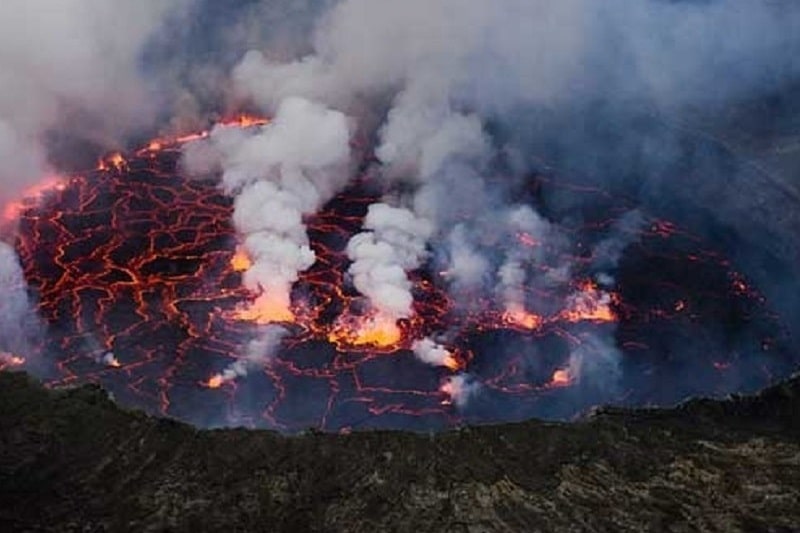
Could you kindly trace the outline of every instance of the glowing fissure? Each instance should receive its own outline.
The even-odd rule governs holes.
[[[565,283],[560,269],[552,289],[538,289],[533,297],[517,269],[548,268],[541,249],[548,229],[524,210],[512,215],[503,230],[525,250],[506,255],[497,268],[510,265],[495,298],[476,299],[472,308],[464,313],[446,290],[451,275],[426,275],[426,239],[414,241],[415,235],[426,235],[425,221],[397,207],[379,207],[374,196],[360,196],[357,184],[337,196],[343,180],[330,189],[333,201],[319,212],[320,201],[310,202],[289,225],[236,214],[238,195],[231,201],[208,182],[185,180],[171,170],[187,137],[154,141],[131,156],[109,156],[107,164],[82,176],[45,183],[21,203],[19,252],[28,278],[40,297],[39,312],[52,324],[75,319],[74,331],[58,341],[60,384],[89,379],[124,380],[128,396],[166,414],[179,407],[175,377],[190,369],[198,390],[219,391],[234,402],[240,380],[270,380],[277,392],[259,416],[270,427],[294,427],[281,411],[287,397],[297,393],[291,380],[318,380],[345,391],[344,374],[352,381],[351,401],[364,406],[369,416],[453,417],[482,394],[548,395],[590,382],[609,349],[597,335],[631,312],[619,295],[600,282],[573,272]],[[536,341],[565,343],[571,353],[555,361],[537,383],[525,378],[523,361],[512,357],[493,375],[476,375],[472,337],[508,331]],[[413,299],[400,292],[396,307],[375,308],[376,300],[348,285],[348,275],[381,272],[382,262],[352,269],[355,262],[372,256],[364,251],[390,241],[393,253],[406,252],[392,260],[402,267],[395,278],[368,278],[373,281],[397,280]],[[376,384],[367,369],[409,356],[438,376],[435,384],[427,388]],[[274,235],[311,250],[313,261],[292,263],[279,292],[253,268],[266,265],[269,274],[280,265],[269,252],[275,250]],[[641,310],[649,320],[681,320],[687,309],[697,312],[690,293],[669,299],[664,307]],[[334,348],[336,356],[320,366],[296,362],[286,355],[320,341]],[[219,135],[241,135],[256,140],[267,123],[264,119],[242,133],[236,126],[190,138],[210,142]],[[761,301],[740,275],[732,273],[727,285],[732,297]],[[280,177],[285,168],[267,178],[244,179],[243,184],[266,184],[269,193],[291,193]],[[647,238],[667,241],[676,235],[669,225],[660,222],[643,227]],[[27,357],[4,352],[0,357],[1,368],[25,366]],[[159,340],[170,324],[181,327],[186,336],[172,344]],[[338,404],[333,391],[319,420],[331,421]],[[75,225],[89,230],[69,230],[73,220],[105,221],[109,228]],[[715,255],[698,253],[692,264],[726,263]],[[731,360],[715,358],[711,367],[717,373],[729,372]],[[648,350],[646,342],[625,341],[626,350]],[[352,254],[358,234],[369,247]],[[67,210],[51,212],[47,206],[64,204]]]

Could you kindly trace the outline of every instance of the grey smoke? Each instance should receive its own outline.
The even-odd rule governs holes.
[[[420,361],[432,366],[448,366],[452,364],[453,360],[453,354],[443,345],[438,343],[434,340],[426,337],[413,342],[411,347],[413,352]]]
[[[464,372],[446,377],[441,386],[441,391],[447,396],[447,400],[458,408],[464,408],[468,403],[472,397],[480,391],[481,384],[473,378],[470,374]]]
[[[646,221],[640,210],[631,210],[614,222],[607,237],[594,246],[592,256],[592,268],[595,272],[596,279],[606,285],[613,283],[613,272],[626,248],[640,238],[642,230]]]
[[[281,341],[288,333],[287,329],[274,325],[267,325],[252,339],[248,343],[240,356],[219,373],[214,375],[211,379],[217,381],[218,386],[234,381],[238,378],[245,377],[252,371],[263,367],[271,361],[280,345]]]
[[[21,0],[9,0],[0,3],[0,153],[3,163],[0,167],[0,204],[15,199],[23,188],[40,180],[47,168],[48,156],[44,138],[48,131],[68,121],[72,136],[82,136],[108,144],[119,143],[126,134],[150,123],[157,111],[151,101],[148,81],[139,67],[141,55],[149,40],[159,32],[169,16],[180,14],[191,0],[166,3],[155,0],[124,0],[113,2],[90,0],[42,0],[34,3]],[[91,118],[77,121],[77,117]]]
[[[559,2],[515,0],[459,2],[455,0],[392,2],[385,0],[342,0],[319,20],[311,52],[305,51],[293,61],[277,61],[260,50],[250,50],[232,74],[237,89],[268,110],[290,95],[312,98],[357,115],[358,101],[381,100],[389,108],[376,130],[381,176],[395,191],[373,208],[400,213],[408,220],[425,220],[413,235],[403,229],[399,245],[372,230],[356,235],[348,248],[355,287],[370,298],[374,307],[406,317],[411,304],[407,271],[419,267],[426,254],[433,256],[456,293],[468,301],[481,285],[488,285],[507,306],[527,307],[523,287],[567,287],[574,272],[562,257],[572,246],[557,226],[511,199],[513,188],[522,179],[533,161],[525,154],[524,139],[582,138],[581,123],[570,124],[566,118],[599,103],[619,110],[631,106],[678,114],[686,108],[723,104],[800,76],[796,55],[800,48],[800,10],[785,2],[755,3],[742,0],[723,2],[646,2],[570,0]],[[635,214],[621,221],[595,251],[595,274],[607,283],[624,248],[634,239],[622,226],[638,226]],[[538,242],[528,248],[508,236],[504,241],[490,234],[512,235],[516,224]],[[563,131],[542,130],[546,122],[536,123],[536,116],[563,117],[549,122],[564,127]],[[494,163],[507,158],[504,180],[496,180]],[[510,132],[505,141],[488,133],[493,130]],[[403,248],[409,241],[414,243],[412,256]],[[581,362],[584,374],[595,367]]]
[[[280,321],[291,316],[290,291],[299,274],[314,263],[315,255],[310,247],[303,217],[315,212],[345,184],[349,176],[350,151],[349,147],[350,129],[346,115],[301,98],[291,97],[282,102],[270,124],[250,132],[220,126],[213,130],[208,141],[201,141],[187,147],[185,165],[190,172],[203,174],[216,167],[222,168],[222,187],[226,192],[235,196],[233,221],[252,264],[243,275],[243,285],[260,296],[254,307],[268,310],[263,316],[264,321]]]
[[[426,256],[425,244],[433,229],[429,221],[418,217],[410,210],[378,203],[370,206],[364,221],[364,228],[368,230],[352,237],[347,246],[347,253],[352,262],[349,272],[352,277],[354,286],[363,294],[369,298],[374,308],[382,315],[394,319],[411,317],[413,298],[411,291],[411,284],[405,273],[419,267]]]
[[[23,357],[30,358],[32,354],[30,348],[43,332],[43,328],[38,319],[28,294],[27,285],[21,265],[14,249],[4,242],[0,241],[0,292],[3,296],[0,300],[0,352],[6,352]]]
[[[152,125],[159,111],[179,129],[235,107],[243,98],[275,117],[285,117],[287,105],[303,112],[253,133],[216,130],[209,144],[188,146],[186,164],[199,174],[222,169],[224,190],[237,197],[235,222],[255,265],[244,277],[249,288],[278,294],[287,306],[292,282],[315,260],[302,222],[353,177],[347,141],[355,130],[375,140],[380,176],[392,192],[372,209],[364,229],[349,245],[354,286],[394,317],[409,316],[411,305],[408,272],[430,260],[446,279],[457,304],[468,307],[480,294],[547,312],[523,293],[522,287],[565,289],[574,273],[562,259],[572,245],[553,216],[531,210],[526,229],[539,244],[525,247],[513,235],[519,228],[513,214],[525,212],[516,187],[541,163],[594,173],[604,183],[629,168],[634,188],[659,201],[667,187],[658,171],[680,152],[674,138],[641,138],[629,127],[633,113],[681,118],[688,109],[714,110],[800,79],[800,5],[793,1],[726,1],[456,0],[350,0],[314,2],[249,1],[234,9],[212,1],[100,0],[5,0],[0,9],[0,204],[14,198],[48,170],[47,132],[67,125],[72,133],[108,145],[121,143],[129,132]],[[595,248],[590,269],[603,286],[612,286],[615,266],[641,223],[633,213],[622,218]],[[9,256],[0,274],[13,285],[19,280],[18,262]],[[570,208],[549,197],[551,212],[568,212]],[[19,291],[6,305],[29,305]],[[580,368],[614,374],[581,362]],[[14,317],[4,335],[13,337]]]

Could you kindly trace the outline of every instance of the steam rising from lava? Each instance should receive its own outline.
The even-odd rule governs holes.
[[[149,81],[139,67],[140,57],[147,44],[170,18],[184,13],[190,0],[166,3],[158,0],[122,0],[114,3],[89,0],[43,0],[33,3],[22,0],[9,0],[0,3],[0,168],[0,206],[16,199],[23,189],[38,182],[49,169],[48,135],[61,129],[66,122],[73,140],[80,138],[106,146],[121,143],[125,135],[144,127],[151,127],[157,111],[155,104],[149,97]]]
[[[4,242],[0,241],[0,301],[0,353],[5,353],[9,357],[20,357],[31,353],[31,344],[37,340],[36,338],[41,332],[38,319],[29,299],[25,277],[17,256],[13,248]]]
[[[412,286],[405,273],[420,267],[426,255],[426,242],[433,229],[426,219],[417,218],[413,212],[407,209],[394,207],[381,203],[377,203],[370,206],[364,221],[364,228],[368,230],[352,237],[347,246],[347,254],[352,263],[349,271],[353,278],[353,284],[357,290],[369,298],[376,311],[382,317],[393,320],[411,317],[413,297],[411,292]]]
[[[243,357],[232,363],[220,373],[213,375],[206,384],[211,388],[217,388],[238,378],[246,376],[251,370],[263,368],[274,355],[282,340],[289,332],[279,326],[269,325],[264,327],[258,335],[247,344]]]
[[[315,212],[346,183],[349,158],[349,128],[345,115],[300,98],[288,98],[279,107],[272,122],[256,132],[247,132],[222,126],[212,131],[209,140],[210,146],[194,148],[187,160],[188,170],[197,172],[208,169],[200,167],[217,158],[222,169],[222,186],[227,193],[236,195],[233,221],[242,238],[242,252],[251,260],[243,275],[244,286],[258,295],[254,302],[240,313],[241,318],[265,324],[293,320],[290,298],[291,286],[298,278],[298,273],[314,264],[315,256],[309,245],[303,218]]]
[[[346,367],[358,389],[392,395],[383,387],[362,386],[359,363],[404,352],[436,375],[435,396],[463,411],[494,393],[568,390],[585,405],[619,397],[623,373],[623,346],[633,314],[618,294],[625,255],[650,234],[675,236],[675,226],[660,227],[640,206],[645,203],[668,212],[676,195],[669,180],[685,171],[679,139],[638,134],[639,119],[680,121],[693,108],[715,109],[800,79],[798,64],[800,10],[786,2],[668,2],[505,0],[346,0],[323,2],[295,26],[314,30],[284,38],[270,38],[242,13],[275,13],[282,9],[270,0],[229,8],[236,23],[177,24],[168,36],[160,31],[167,21],[204,20],[214,2],[185,0],[168,8],[156,0],[104,4],[85,0],[46,1],[47,9],[9,0],[0,7],[0,196],[9,220],[25,219],[30,231],[25,244],[46,242],[44,227],[68,227],[70,219],[25,217],[28,205],[13,203],[21,189],[45,175],[53,154],[45,138],[68,122],[72,134],[107,147],[152,124],[157,110],[172,127],[186,119],[203,125],[238,110],[258,108],[269,120],[218,125],[209,132],[158,139],[137,153],[137,159],[157,161],[163,152],[183,147],[183,168],[201,183],[212,177],[231,200],[237,252],[230,265],[242,287],[226,286],[202,302],[246,294],[243,300],[199,313],[214,318],[202,327],[171,302],[165,314],[195,337],[211,333],[216,319],[237,330],[239,344],[221,343],[232,364],[216,367],[200,381],[208,388],[219,388],[261,367],[275,380],[278,355],[306,341],[325,341],[337,354],[329,367],[311,373],[340,387],[332,375]],[[32,335],[20,327],[30,305],[19,263],[9,249],[0,248],[0,285],[10,294],[0,326],[0,353],[24,351]],[[504,341],[490,351],[496,360],[512,360],[498,372],[472,350],[473,336],[513,330],[537,342],[514,355]],[[95,361],[113,370],[125,369],[125,355],[112,347],[118,331],[92,350]],[[120,156],[97,169],[102,178],[136,172]],[[344,200],[339,194],[363,195],[365,209],[331,215]],[[147,276],[122,273],[112,286],[141,289]],[[151,318],[149,292],[143,291],[134,314]],[[147,195],[167,195],[176,206],[180,196],[148,184]],[[546,368],[546,385],[531,383],[526,374]],[[96,194],[84,193],[81,206],[102,202]],[[674,313],[686,312],[686,301],[668,303]],[[720,182],[714,168],[698,181]],[[563,175],[579,175],[580,185],[563,183]],[[202,50],[206,34],[220,50]],[[199,30],[202,42],[183,43]],[[296,362],[278,361],[302,375]],[[38,256],[23,246],[28,262]],[[718,205],[715,216],[734,207]],[[181,361],[192,351],[181,345]],[[159,46],[182,53],[159,53]]]
[[[678,32],[663,21],[686,19],[689,28],[715,25],[716,19],[739,20],[742,14],[719,5],[691,6],[655,3],[634,7],[623,2],[595,3],[578,0],[559,2],[452,2],[344,0],[336,5],[315,34],[314,53],[291,63],[275,63],[258,51],[250,51],[233,73],[239,89],[269,111],[286,97],[307,96],[344,110],[360,119],[359,128],[379,139],[375,151],[385,192],[383,200],[370,206],[362,232],[353,236],[347,247],[353,286],[368,298],[375,315],[366,318],[381,325],[365,329],[391,329],[390,321],[414,317],[411,274],[432,256],[437,270],[449,277],[450,295],[462,310],[468,309],[476,296],[497,297],[507,323],[531,330],[538,329],[553,310],[537,304],[531,290],[544,289],[567,293],[559,316],[569,321],[612,321],[611,296],[602,286],[612,286],[617,260],[629,242],[611,237],[600,244],[592,255],[598,286],[576,288],[582,268],[571,260],[578,243],[532,208],[513,201],[515,187],[526,170],[521,146],[507,145],[489,133],[489,122],[508,122],[507,111],[521,107],[548,108],[572,105],[621,88],[614,63],[598,51],[597,43],[612,40],[635,45],[632,59],[653,99],[666,107],[701,100],[703,93],[680,81],[698,77],[704,81],[705,62],[713,55],[739,59],[744,51],[690,38],[702,53],[675,60],[682,46],[657,50],[642,44],[642,29],[667,37]],[[793,38],[782,31],[759,43],[749,54],[763,58]],[[588,341],[601,361],[618,357],[612,338]],[[783,27],[784,22],[767,8],[744,8],[762,23]],[[577,353],[570,367],[570,380],[596,369]],[[753,69],[729,92],[735,93],[759,83],[763,70]],[[389,110],[379,116],[358,106],[361,101],[385,101]],[[655,78],[649,64],[655,61],[678,79]],[[784,68],[781,58],[763,61],[764,69]],[[594,76],[606,70],[606,78],[597,76],[595,84],[582,83],[584,76]],[[636,222],[634,211],[617,226]],[[605,380],[613,380],[614,372],[602,370]]]

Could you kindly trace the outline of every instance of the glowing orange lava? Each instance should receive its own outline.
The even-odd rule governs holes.
[[[366,297],[356,294],[347,274],[350,263],[344,248],[351,235],[361,231],[366,207],[378,199],[372,188],[356,182],[307,220],[308,234],[319,261],[298,276],[297,286],[253,289],[247,272],[254,264],[238,240],[232,221],[232,200],[212,181],[184,179],[180,170],[181,144],[210,137],[210,130],[182,136],[153,139],[129,157],[112,153],[101,161],[101,168],[66,180],[51,176],[24,193],[24,200],[0,208],[0,214],[20,228],[17,248],[25,274],[38,297],[38,314],[60,334],[45,346],[54,353],[60,373],[55,385],[91,381],[115,387],[148,411],[174,416],[212,396],[227,400],[203,403],[223,415],[238,413],[232,423],[292,430],[316,427],[349,431],[352,424],[381,427],[431,422],[446,425],[461,423],[459,411],[476,391],[486,387],[492,395],[523,399],[526,405],[543,390],[558,395],[581,383],[582,375],[561,356],[581,344],[584,331],[630,317],[631,328],[621,328],[619,344],[626,354],[660,355],[648,345],[647,321],[670,320],[675,313],[652,308],[622,306],[622,297],[600,284],[576,279],[568,286],[532,287],[516,305],[497,306],[496,298],[478,293],[465,313],[447,292],[449,272],[427,272],[427,267],[409,275],[414,291],[413,316],[401,318],[365,311]],[[243,359],[231,366],[231,357],[256,348],[243,344],[259,332],[258,323],[287,325],[284,349],[254,382],[266,388],[258,399],[234,395],[237,381],[246,377],[245,365],[266,364],[267,359]],[[533,382],[525,369],[525,353],[494,349],[491,343],[519,337],[541,342],[542,351],[563,344],[558,360]],[[670,267],[651,283],[670,283],[669,299],[657,300],[667,311],[703,313],[705,308]],[[732,273],[721,296],[760,303],[746,279]],[[730,272],[721,258],[699,254],[695,260],[712,274]],[[216,125],[230,128],[266,125],[267,119],[242,115]],[[753,341],[766,352],[781,348],[779,333],[772,330]],[[673,238],[677,229],[664,222],[646,236],[655,247],[660,239]],[[25,365],[24,357],[0,351],[0,370]],[[542,247],[534,235],[520,233],[511,236],[518,246]],[[707,360],[709,372],[736,368],[737,360]],[[312,419],[295,406],[299,397],[321,407]],[[417,352],[413,343],[428,339],[436,352]],[[86,339],[98,339],[105,353]],[[422,362],[404,366],[414,355]],[[665,258],[683,261],[670,251]],[[601,231],[604,226],[596,223],[590,231]],[[569,275],[586,276],[580,268]],[[500,330],[502,338],[486,335]],[[586,257],[575,257],[577,268]],[[317,349],[326,340],[334,345]],[[689,320],[675,325],[689,328]]]
[[[454,353],[450,353],[443,361],[443,366],[454,372],[460,370],[462,365],[458,358],[456,357]]]
[[[223,383],[223,379],[221,375],[217,374],[210,378],[206,384],[207,388],[215,389],[220,388]]]
[[[11,202],[4,206],[3,211],[3,219],[7,222],[12,222],[18,219],[24,210],[40,202],[48,193],[56,191],[63,191],[67,185],[67,180],[59,176],[47,176],[40,182],[24,190],[20,196],[21,200]]]
[[[573,379],[568,369],[558,369],[553,373],[550,383],[549,381],[549,386],[558,388],[561,387],[567,387],[571,385],[573,381]]]
[[[174,136],[166,136],[157,138],[150,141],[148,145],[136,152],[137,155],[142,156],[149,154],[153,155],[168,146],[180,145],[208,138],[211,132],[210,130],[204,130],[202,131]],[[227,127],[246,128],[266,125],[271,122],[268,118],[245,114],[240,114],[233,117],[223,119],[216,123],[217,126]],[[105,166],[99,169],[104,170]]]
[[[25,362],[25,358],[10,353],[4,352],[0,352],[0,371],[5,370],[12,367],[17,367],[23,365]]]
[[[97,170],[104,171],[114,169],[121,172],[127,168],[127,162],[121,153],[115,152],[101,159],[98,163]]]
[[[237,248],[236,252],[231,260],[231,268],[236,272],[243,272],[247,270],[252,266],[252,262],[248,255],[241,248]]]
[[[270,122],[267,118],[246,114],[240,114],[234,117],[222,120],[218,123],[224,126],[233,126],[243,128],[266,125]]]
[[[295,318],[293,313],[289,306],[288,302],[268,292],[264,292],[259,296],[250,304],[235,311],[235,319],[262,325],[279,322],[293,322]]]
[[[525,309],[519,306],[511,305],[503,315],[503,320],[507,325],[528,330],[535,330],[540,328],[543,323],[543,318],[537,314],[526,311]]]
[[[398,347],[404,337],[395,319],[381,315],[365,317],[349,317],[340,319],[333,330],[329,334],[329,341],[341,347],[372,347],[382,349]]]
[[[595,284],[590,281],[586,281],[579,286],[580,292],[572,297],[569,307],[561,313],[561,318],[568,322],[579,322],[583,321],[602,322],[612,322],[616,321],[616,316],[611,308],[614,298],[612,294],[599,290]]]

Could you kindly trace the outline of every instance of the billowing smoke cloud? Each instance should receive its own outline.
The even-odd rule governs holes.
[[[364,222],[364,227],[369,231],[357,234],[349,242],[347,248],[348,257],[353,261],[349,271],[352,276],[354,285],[360,292],[368,297],[376,310],[381,314],[395,319],[409,317],[412,312],[411,282],[407,279],[406,272],[420,266],[425,256],[425,244],[432,231],[432,226],[427,220],[416,217],[412,211],[379,203],[370,206]]]
[[[448,367],[452,368],[458,366],[454,358],[452,353],[444,345],[440,344],[429,338],[424,338],[414,341],[411,347],[417,358],[428,365]]]
[[[124,0],[117,2],[100,2],[92,0],[44,0],[34,3],[18,0],[8,0],[0,5],[0,167],[0,205],[13,199],[26,187],[41,179],[48,163],[49,156],[45,143],[47,133],[68,123],[71,136],[84,138],[108,145],[121,142],[124,134],[150,124],[156,110],[150,99],[149,84],[140,70],[140,59],[146,45],[171,17],[180,15],[191,0],[167,3],[156,0]]]
[[[266,325],[255,338],[249,341],[242,355],[221,372],[212,376],[208,382],[209,386],[216,388],[233,381],[238,378],[247,376],[249,372],[265,366],[274,356],[282,340],[288,333],[287,329],[274,325]]]
[[[592,270],[594,270],[596,280],[602,285],[614,285],[614,272],[623,253],[628,246],[639,239],[643,228],[645,224],[645,220],[641,212],[637,210],[633,210],[626,213],[615,222],[610,229],[609,235],[593,248],[592,261]]]
[[[106,148],[121,143],[126,135],[145,126],[151,127],[157,111],[151,100],[151,82],[145,79],[140,68],[141,56],[148,42],[171,17],[179,17],[192,0],[165,3],[158,0],[123,0],[116,2],[88,0],[44,0],[34,3],[21,0],[10,0],[0,3],[0,215],[0,231],[13,230],[13,210],[4,212],[4,208],[20,197],[25,189],[58,172],[50,166],[55,155],[51,150],[53,134],[68,128],[71,140],[80,139]],[[44,372],[40,361],[34,361],[31,348],[43,331],[28,298],[26,284],[13,248],[0,241],[0,287],[4,296],[0,308],[0,348],[26,357],[29,369]]]
[[[530,304],[525,288],[570,286],[574,266],[562,260],[573,244],[552,220],[512,200],[517,183],[532,166],[521,138],[575,137],[567,122],[565,132],[544,131],[526,116],[566,116],[599,104],[612,108],[633,105],[675,111],[713,101],[718,105],[800,75],[800,68],[788,50],[800,50],[800,36],[792,29],[800,19],[800,10],[789,8],[787,3],[757,4],[743,0],[728,2],[643,2],[571,0],[560,2],[517,0],[459,2],[455,0],[392,2],[385,0],[342,0],[320,21],[313,43],[313,52],[290,62],[278,62],[256,49],[248,53],[233,73],[238,90],[269,110],[289,96],[305,96],[344,110],[362,119],[361,128],[372,126],[379,141],[375,151],[389,194],[382,202],[370,207],[363,233],[355,235],[348,246],[353,284],[378,311],[396,319],[412,313],[412,298],[407,273],[432,258],[449,281],[456,301],[468,306],[476,291],[489,290],[507,311],[524,312]],[[614,266],[640,224],[635,213],[622,220],[595,251],[592,272],[601,283],[612,285]],[[608,305],[609,294],[594,290],[591,303],[584,292],[571,295],[563,306]],[[388,110],[381,119],[363,110],[362,102],[381,102]],[[580,363],[582,376],[594,367]],[[506,139],[493,133],[507,131]],[[728,38],[735,27],[736,39]]]
[[[477,0],[465,5],[457,0],[411,1],[398,4],[383,0],[343,0],[321,21],[314,42],[314,53],[290,63],[277,63],[259,50],[248,54],[233,74],[239,87],[265,106],[273,106],[289,95],[303,95],[348,106],[366,94],[389,91],[399,94],[394,108],[420,111],[420,115],[392,116],[412,125],[442,122],[421,110],[474,108],[486,112],[515,108],[521,103],[553,105],[596,96],[651,99],[661,106],[711,101],[720,102],[797,75],[799,68],[793,60],[799,38],[794,30],[800,15],[790,2],[751,3],[745,0],[697,2],[643,2],[571,0],[555,3],[538,0]]]
[[[480,391],[480,384],[476,381],[468,373],[460,373],[452,376],[448,376],[442,384],[440,390],[449,397],[447,400],[459,408],[463,408],[474,395]]]
[[[605,334],[595,333],[585,335],[580,339],[580,343],[571,350],[568,363],[568,374],[571,380],[575,380],[580,387],[581,394],[585,396],[591,395],[590,402],[603,401],[609,394],[617,391],[621,374],[621,354],[614,342],[612,331]]]
[[[516,206],[508,210],[503,224],[498,224],[507,228],[509,241],[502,246],[506,249],[504,260],[498,271],[498,291],[506,311],[514,313],[523,311],[528,307],[525,288],[531,284],[527,265],[540,266],[544,265],[545,255],[544,244],[552,245],[559,240],[553,227],[529,206]],[[539,281],[551,286],[565,283],[568,279],[567,264],[562,265],[553,265],[538,274]]]
[[[27,290],[27,285],[24,274],[14,249],[9,245],[0,240],[0,292],[3,296],[0,300],[0,352],[9,353],[19,357],[30,358],[32,344],[36,342],[43,331],[42,327],[34,312]],[[27,363],[35,363],[28,359]]]
[[[681,119],[686,109],[710,109],[800,80],[800,10],[793,0],[753,1],[501,0],[350,0],[310,2],[249,1],[236,8],[208,0],[155,1],[5,0],[0,11],[0,205],[42,176],[53,156],[45,141],[49,133],[67,124],[71,134],[107,145],[152,122],[158,112],[175,122],[208,120],[209,108],[222,113],[246,98],[275,119],[268,127],[243,131],[218,127],[207,142],[188,146],[185,164],[194,173],[222,170],[222,188],[235,197],[234,221],[251,264],[242,279],[259,298],[247,312],[260,322],[291,319],[291,286],[315,260],[303,221],[343,187],[352,174],[350,139],[354,132],[374,145],[378,175],[388,194],[369,209],[363,228],[347,246],[352,284],[378,312],[393,319],[410,317],[414,307],[408,272],[428,264],[447,281],[457,312],[467,309],[482,297],[491,298],[500,310],[552,314],[562,309],[608,307],[616,264],[643,224],[637,210],[621,217],[584,266],[569,261],[577,245],[561,224],[580,210],[550,197],[535,207],[522,184],[532,170],[578,169],[601,182],[623,167],[632,193],[657,197],[666,189],[658,163],[679,152],[670,139],[655,143],[628,126],[640,115]],[[618,353],[606,338],[586,341],[572,357],[569,369],[590,384],[592,373],[614,379]],[[419,359],[438,366],[447,360],[447,348],[428,338],[413,345]],[[447,383],[462,406],[477,388],[471,378],[458,374]],[[532,288],[567,294],[559,306],[530,297]],[[581,267],[602,286],[589,292],[573,288]],[[14,287],[20,278],[18,264],[10,255],[0,274]],[[245,361],[219,379],[232,379],[248,367]],[[12,322],[0,337],[13,349]],[[174,24],[183,16],[196,16],[198,24]],[[6,305],[28,305],[19,292]]]
[[[243,285],[260,296],[244,314],[248,317],[262,323],[291,320],[291,286],[298,278],[298,273],[310,267],[315,262],[315,255],[310,247],[303,218],[317,210],[343,186],[349,177],[350,150],[349,146],[350,128],[345,115],[304,99],[291,97],[281,103],[271,123],[257,131],[247,132],[221,126],[212,131],[209,142],[188,147],[185,161],[190,172],[201,173],[218,164],[223,169],[222,186],[227,193],[235,195],[233,222],[242,239],[243,250],[253,263],[243,274]]]

